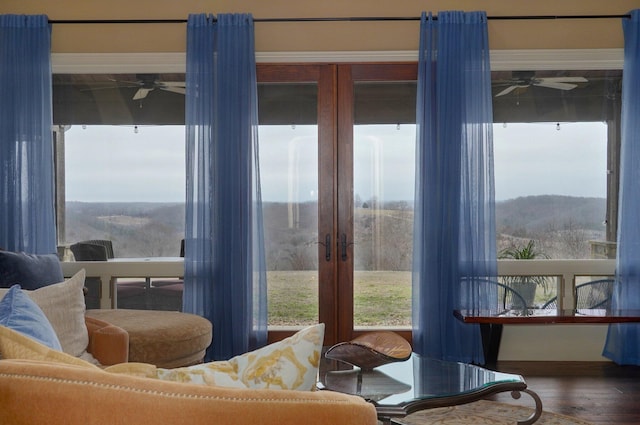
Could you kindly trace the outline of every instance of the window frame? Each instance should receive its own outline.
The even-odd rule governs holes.
[[[623,48],[609,49],[499,50],[490,52],[491,71],[544,70],[622,70],[624,61]],[[52,72],[68,74],[97,73],[186,73],[186,55],[183,51],[177,53],[52,53]],[[260,64],[330,63],[364,63],[415,62],[418,56],[418,51],[381,51],[379,52],[257,52],[256,61]],[[615,218],[615,214],[617,199],[607,197],[609,217]],[[571,298],[572,283],[561,288],[563,295]],[[573,275],[580,275],[581,271],[575,270]],[[60,213],[60,205],[56,203],[57,212]],[[608,165],[617,160],[615,156]],[[504,267],[499,266],[499,270],[504,271]]]

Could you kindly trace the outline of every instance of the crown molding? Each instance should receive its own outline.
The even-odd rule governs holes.
[[[52,69],[53,73],[69,74],[112,73],[186,73],[186,53],[181,53],[51,53]]]
[[[495,50],[490,52],[491,69],[496,71],[507,70],[536,70],[623,69],[623,49],[549,49],[547,50]],[[186,69],[186,54],[182,52],[170,53],[52,53],[52,68],[54,73],[169,73],[184,73]],[[378,62],[415,62],[418,58],[418,51],[345,51],[343,52],[256,52],[256,61],[260,63],[347,63]]]
[[[495,71],[512,70],[596,70],[623,69],[624,53],[623,49],[542,49],[540,50],[495,50],[490,52],[491,69]]]

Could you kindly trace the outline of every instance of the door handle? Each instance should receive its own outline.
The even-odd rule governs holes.
[[[347,259],[347,236],[344,232],[341,236],[341,257],[342,261],[346,261]]]
[[[325,242],[316,242],[320,245],[323,245],[325,248],[325,260],[330,262],[331,258],[331,236],[330,234],[326,234],[325,238]]]
[[[326,234],[325,239],[325,259],[326,261],[330,261],[331,257],[331,236],[330,234]]]

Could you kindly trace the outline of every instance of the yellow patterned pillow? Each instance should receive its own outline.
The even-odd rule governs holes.
[[[234,357],[228,361],[221,361],[174,369],[157,369],[157,375],[159,379],[200,384],[247,388],[260,388],[306,390],[313,390],[316,386],[318,369],[324,336],[324,324],[318,324],[306,328],[288,338],[248,353]]]
[[[192,366],[170,369],[159,368],[155,370],[157,379],[195,384],[242,388],[248,388],[245,384],[239,380],[237,372],[229,361],[216,361]]]

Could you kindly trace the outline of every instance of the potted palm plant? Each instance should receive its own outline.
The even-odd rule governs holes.
[[[539,286],[546,290],[547,280],[545,276],[506,276],[501,278],[503,282],[521,295],[527,304],[526,308],[534,306],[536,291]],[[528,260],[542,258],[550,258],[544,253],[536,248],[534,240],[529,240],[527,244],[523,246],[511,246],[500,251],[498,258],[503,259]]]

